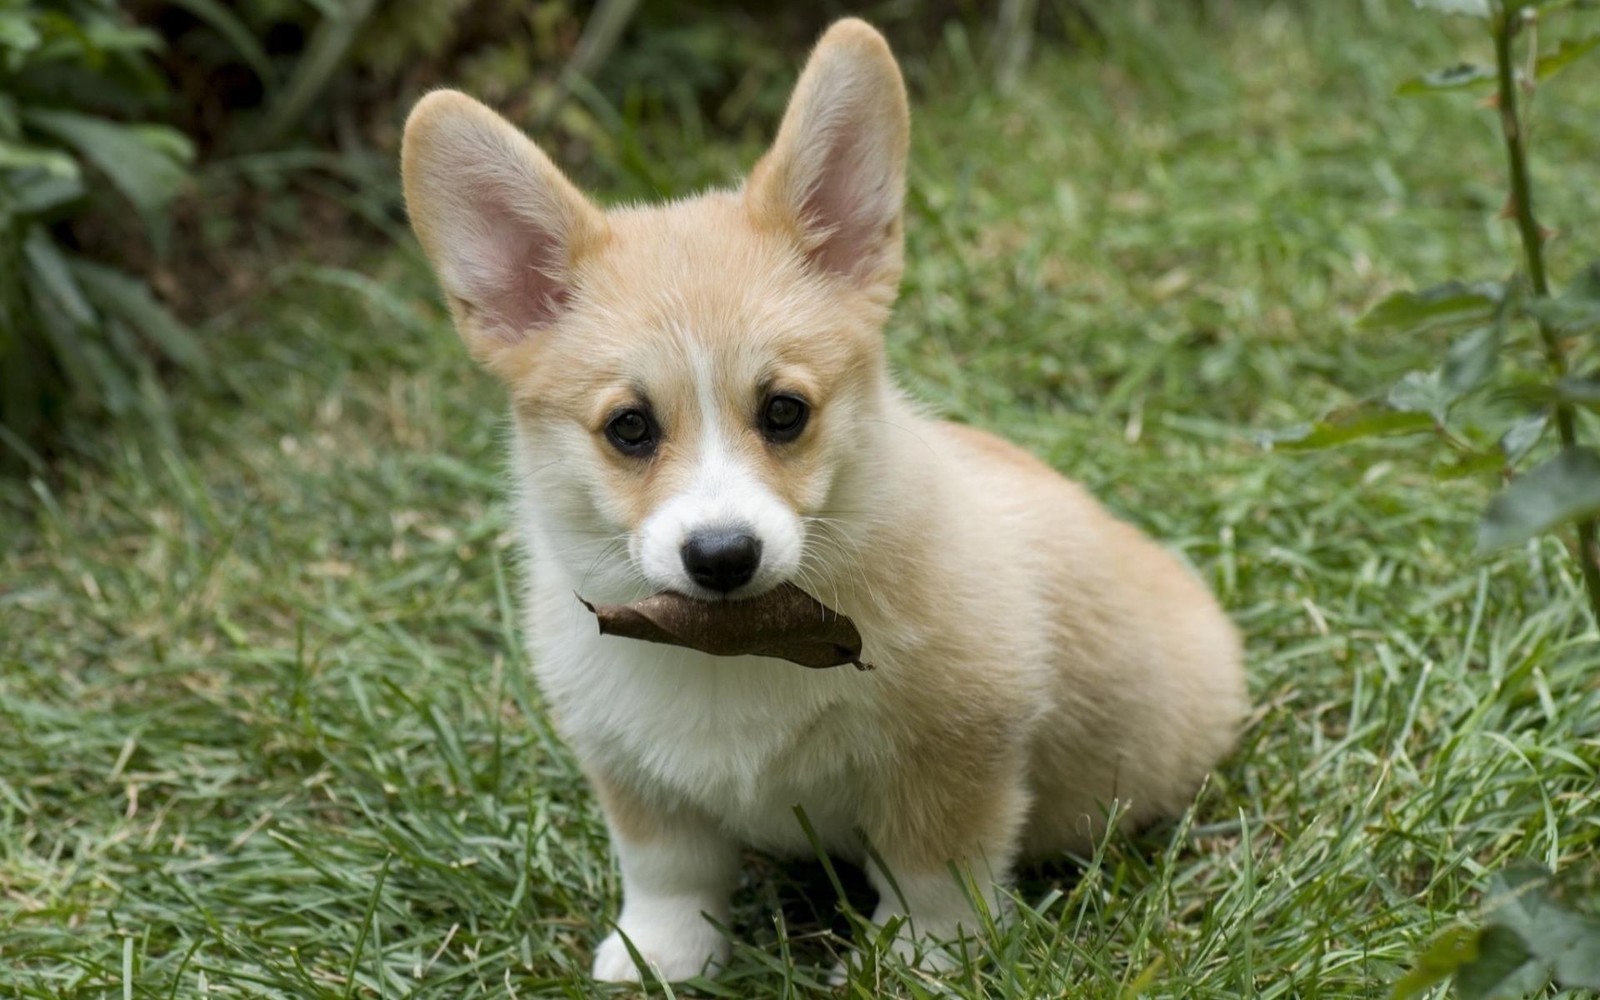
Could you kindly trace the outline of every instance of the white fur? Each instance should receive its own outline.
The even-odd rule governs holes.
[[[708,599],[722,599],[725,595],[700,587],[686,572],[680,552],[689,536],[698,531],[722,529],[749,532],[762,544],[758,571],[750,581],[727,596],[736,598],[758,595],[791,578],[798,567],[805,532],[799,519],[762,481],[758,473],[739,461],[731,441],[739,429],[731,426],[728,414],[716,404],[715,391],[719,381],[714,359],[699,345],[688,348],[702,429],[694,475],[688,487],[654,511],[630,540],[629,553],[653,587]]]
[[[860,702],[864,687],[852,670],[809,671],[751,657],[717,657],[682,648],[600,637],[592,616],[576,599],[576,577],[549,539],[560,530],[533,504],[522,503],[519,520],[531,572],[528,626],[536,673],[550,701],[559,707],[561,726],[581,758],[650,786],[662,785],[723,820],[725,828],[744,843],[790,854],[810,850],[792,810],[803,806],[827,846],[859,858],[861,849],[853,833],[857,789],[846,765],[852,756],[837,748],[871,746]],[[597,593],[592,582],[583,593]],[[637,592],[615,595],[628,600]]]
[[[614,839],[624,890],[624,904],[615,930],[597,948],[593,974],[602,981],[631,981],[639,978],[639,970],[621,937],[625,935],[635,950],[658,977],[672,982],[713,970],[727,960],[731,945],[715,926],[728,920],[728,897],[738,876],[739,846],[714,829],[701,828],[682,836],[641,846],[621,836]]]

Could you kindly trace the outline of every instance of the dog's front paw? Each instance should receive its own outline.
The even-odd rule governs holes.
[[[598,982],[639,983],[644,977],[623,939],[624,933],[656,978],[670,982],[681,981],[705,972],[713,972],[727,961],[731,949],[728,941],[699,914],[684,919],[643,925],[627,923],[606,937],[596,952],[592,975]]]

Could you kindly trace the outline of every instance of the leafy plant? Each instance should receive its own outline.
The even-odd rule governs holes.
[[[1383,299],[1359,322],[1360,329],[1406,334],[1443,329],[1460,332],[1435,370],[1408,374],[1384,396],[1332,413],[1319,422],[1272,435],[1272,444],[1287,451],[1325,448],[1364,438],[1432,432],[1451,454],[1438,468],[1446,477],[1495,472],[1509,483],[1488,506],[1478,529],[1480,553],[1522,543],[1541,534],[1571,527],[1593,617],[1600,622],[1600,452],[1578,440],[1583,411],[1600,410],[1600,371],[1593,370],[1593,343],[1600,330],[1600,259],[1585,266],[1559,294],[1552,288],[1545,249],[1551,233],[1538,223],[1528,160],[1528,109],[1537,87],[1600,45],[1600,32],[1575,35],[1541,51],[1538,29],[1541,18],[1577,7],[1573,0],[1416,0],[1417,6],[1484,20],[1493,46],[1494,66],[1462,64],[1410,79],[1397,87],[1399,95],[1489,91],[1486,105],[1497,113],[1508,165],[1508,199],[1501,215],[1514,222],[1522,250],[1522,266],[1511,277],[1497,281],[1453,281]],[[1557,451],[1526,472],[1521,469],[1553,426]],[[1531,338],[1542,364],[1520,370],[1508,361],[1525,352]],[[1519,66],[1518,43],[1526,41],[1526,61]]]
[[[127,23],[111,0],[55,0],[33,3],[0,0],[0,445],[0,461],[37,460],[34,444],[71,409],[97,409],[124,414],[149,397],[154,358],[199,373],[205,364],[196,339],[160,304],[143,281],[91,259],[73,244],[71,222],[128,205],[158,235],[161,211],[184,183],[191,152],[187,139],[168,127],[119,119],[150,107],[165,89],[149,60],[160,39]]]
[[[1454,338],[1433,370],[1409,372],[1383,395],[1334,412],[1318,422],[1273,435],[1273,445],[1286,450],[1319,449],[1370,438],[1431,433],[1446,449],[1436,470],[1447,478],[1491,472],[1508,483],[1490,502],[1478,526],[1478,549],[1485,553],[1570,527],[1595,622],[1600,625],[1600,547],[1596,540],[1600,505],[1600,452],[1579,443],[1584,411],[1600,408],[1600,377],[1584,366],[1593,363],[1592,341],[1600,328],[1600,260],[1586,265],[1558,294],[1549,277],[1545,247],[1552,233],[1538,224],[1528,160],[1528,108],[1538,85],[1600,45],[1600,33],[1574,35],[1541,52],[1537,30],[1541,16],[1576,5],[1558,0],[1415,0],[1418,6],[1482,19],[1492,44],[1494,65],[1461,64],[1412,78],[1396,88],[1400,96],[1453,92],[1484,93],[1498,120],[1507,162],[1508,196],[1501,216],[1514,222],[1522,253],[1521,267],[1501,281],[1455,280],[1386,297],[1359,320],[1360,329],[1403,335],[1451,333]],[[1541,868],[1516,865],[1492,877],[1479,926],[1456,925],[1435,936],[1392,990],[1392,1000],[1408,1000],[1449,979],[1462,1000],[1523,997],[1552,984],[1570,988],[1600,988],[1600,918],[1572,900],[1595,897],[1595,888],[1570,871],[1555,876]],[[1555,429],[1554,454],[1541,443]],[[1526,41],[1525,60],[1519,60],[1518,41]]]
[[[1491,1000],[1530,996],[1552,982],[1569,989],[1600,989],[1600,918],[1577,907],[1570,898],[1584,891],[1536,866],[1526,865],[1511,868],[1493,878],[1481,927],[1454,926],[1433,938],[1415,966],[1391,991],[1391,1000],[1405,1000],[1423,994],[1430,987],[1452,977],[1461,1000]]]

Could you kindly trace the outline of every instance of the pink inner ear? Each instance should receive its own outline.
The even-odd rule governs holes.
[[[811,260],[831,272],[852,277],[869,273],[879,261],[893,216],[887,207],[896,203],[884,165],[871,158],[870,140],[857,124],[839,124],[826,139],[827,151],[817,168],[817,178],[801,205],[802,224],[818,238],[810,250]]]
[[[512,341],[553,323],[564,310],[572,292],[563,277],[568,266],[564,242],[551,227],[514,215],[502,202],[491,197],[472,198],[472,216],[478,229],[459,265],[462,296],[480,313],[483,332]]]

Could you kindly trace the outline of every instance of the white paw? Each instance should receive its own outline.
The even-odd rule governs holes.
[[[652,970],[651,976],[671,983],[686,980],[702,973],[713,973],[728,960],[731,948],[729,942],[696,912],[692,917],[666,922],[621,927],[635,949]],[[595,954],[593,976],[598,982],[638,983],[643,977],[620,933],[612,932],[601,944]]]

